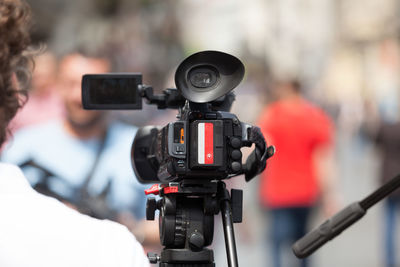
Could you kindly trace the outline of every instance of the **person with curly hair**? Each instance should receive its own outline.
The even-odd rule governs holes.
[[[57,200],[40,194],[33,190],[19,168],[13,165],[0,162],[0,267],[14,266],[45,267],[96,266],[150,266],[141,246],[126,227],[110,221],[93,219],[69,208]],[[26,99],[26,85],[28,84],[32,59],[26,53],[30,43],[28,27],[30,16],[30,10],[26,3],[20,0],[0,0],[0,147],[10,134],[9,123]]]
[[[26,29],[27,21],[29,20],[30,14],[27,5],[14,3],[14,1],[6,1],[4,0],[0,2],[0,55],[0,106],[0,144],[3,144],[8,133],[8,124],[21,106],[26,93],[23,89],[22,75],[27,73],[29,57],[25,56],[23,53],[27,48],[30,43],[29,33]],[[16,79],[18,75],[20,79]]]

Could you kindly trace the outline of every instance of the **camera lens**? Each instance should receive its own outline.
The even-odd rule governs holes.
[[[188,76],[189,80],[192,85],[193,86],[197,88],[209,88],[213,86],[217,81],[218,79],[218,73],[216,69],[210,66],[206,67],[199,67],[195,68],[190,71]]]

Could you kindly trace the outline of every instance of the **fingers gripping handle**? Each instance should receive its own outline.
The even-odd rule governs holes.
[[[299,258],[304,258],[310,255],[327,242],[335,237],[348,227],[350,226],[364,216],[366,212],[366,210],[362,208],[358,202],[354,202],[356,203],[351,204],[341,211],[326,221],[317,228],[307,234],[302,238],[295,243],[292,247],[294,254]]]

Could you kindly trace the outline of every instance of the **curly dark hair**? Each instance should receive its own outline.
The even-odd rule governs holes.
[[[26,87],[27,81],[30,74],[30,62],[32,62],[31,56],[26,54],[27,49],[30,44],[29,25],[31,15],[29,6],[24,2],[20,0],[0,0],[0,147],[4,142],[9,132],[8,127],[10,120],[14,117],[18,110],[24,103],[26,99]]]

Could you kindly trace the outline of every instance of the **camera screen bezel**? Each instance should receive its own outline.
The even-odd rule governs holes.
[[[121,110],[128,109],[142,109],[142,97],[139,90],[138,86],[142,84],[142,73],[106,73],[104,74],[86,74],[82,76],[82,104],[84,109],[105,110],[112,110],[116,109]],[[92,103],[90,95],[90,81],[94,79],[134,79],[136,87],[131,89],[135,91],[135,99],[138,100],[134,103],[124,104],[106,104]]]

